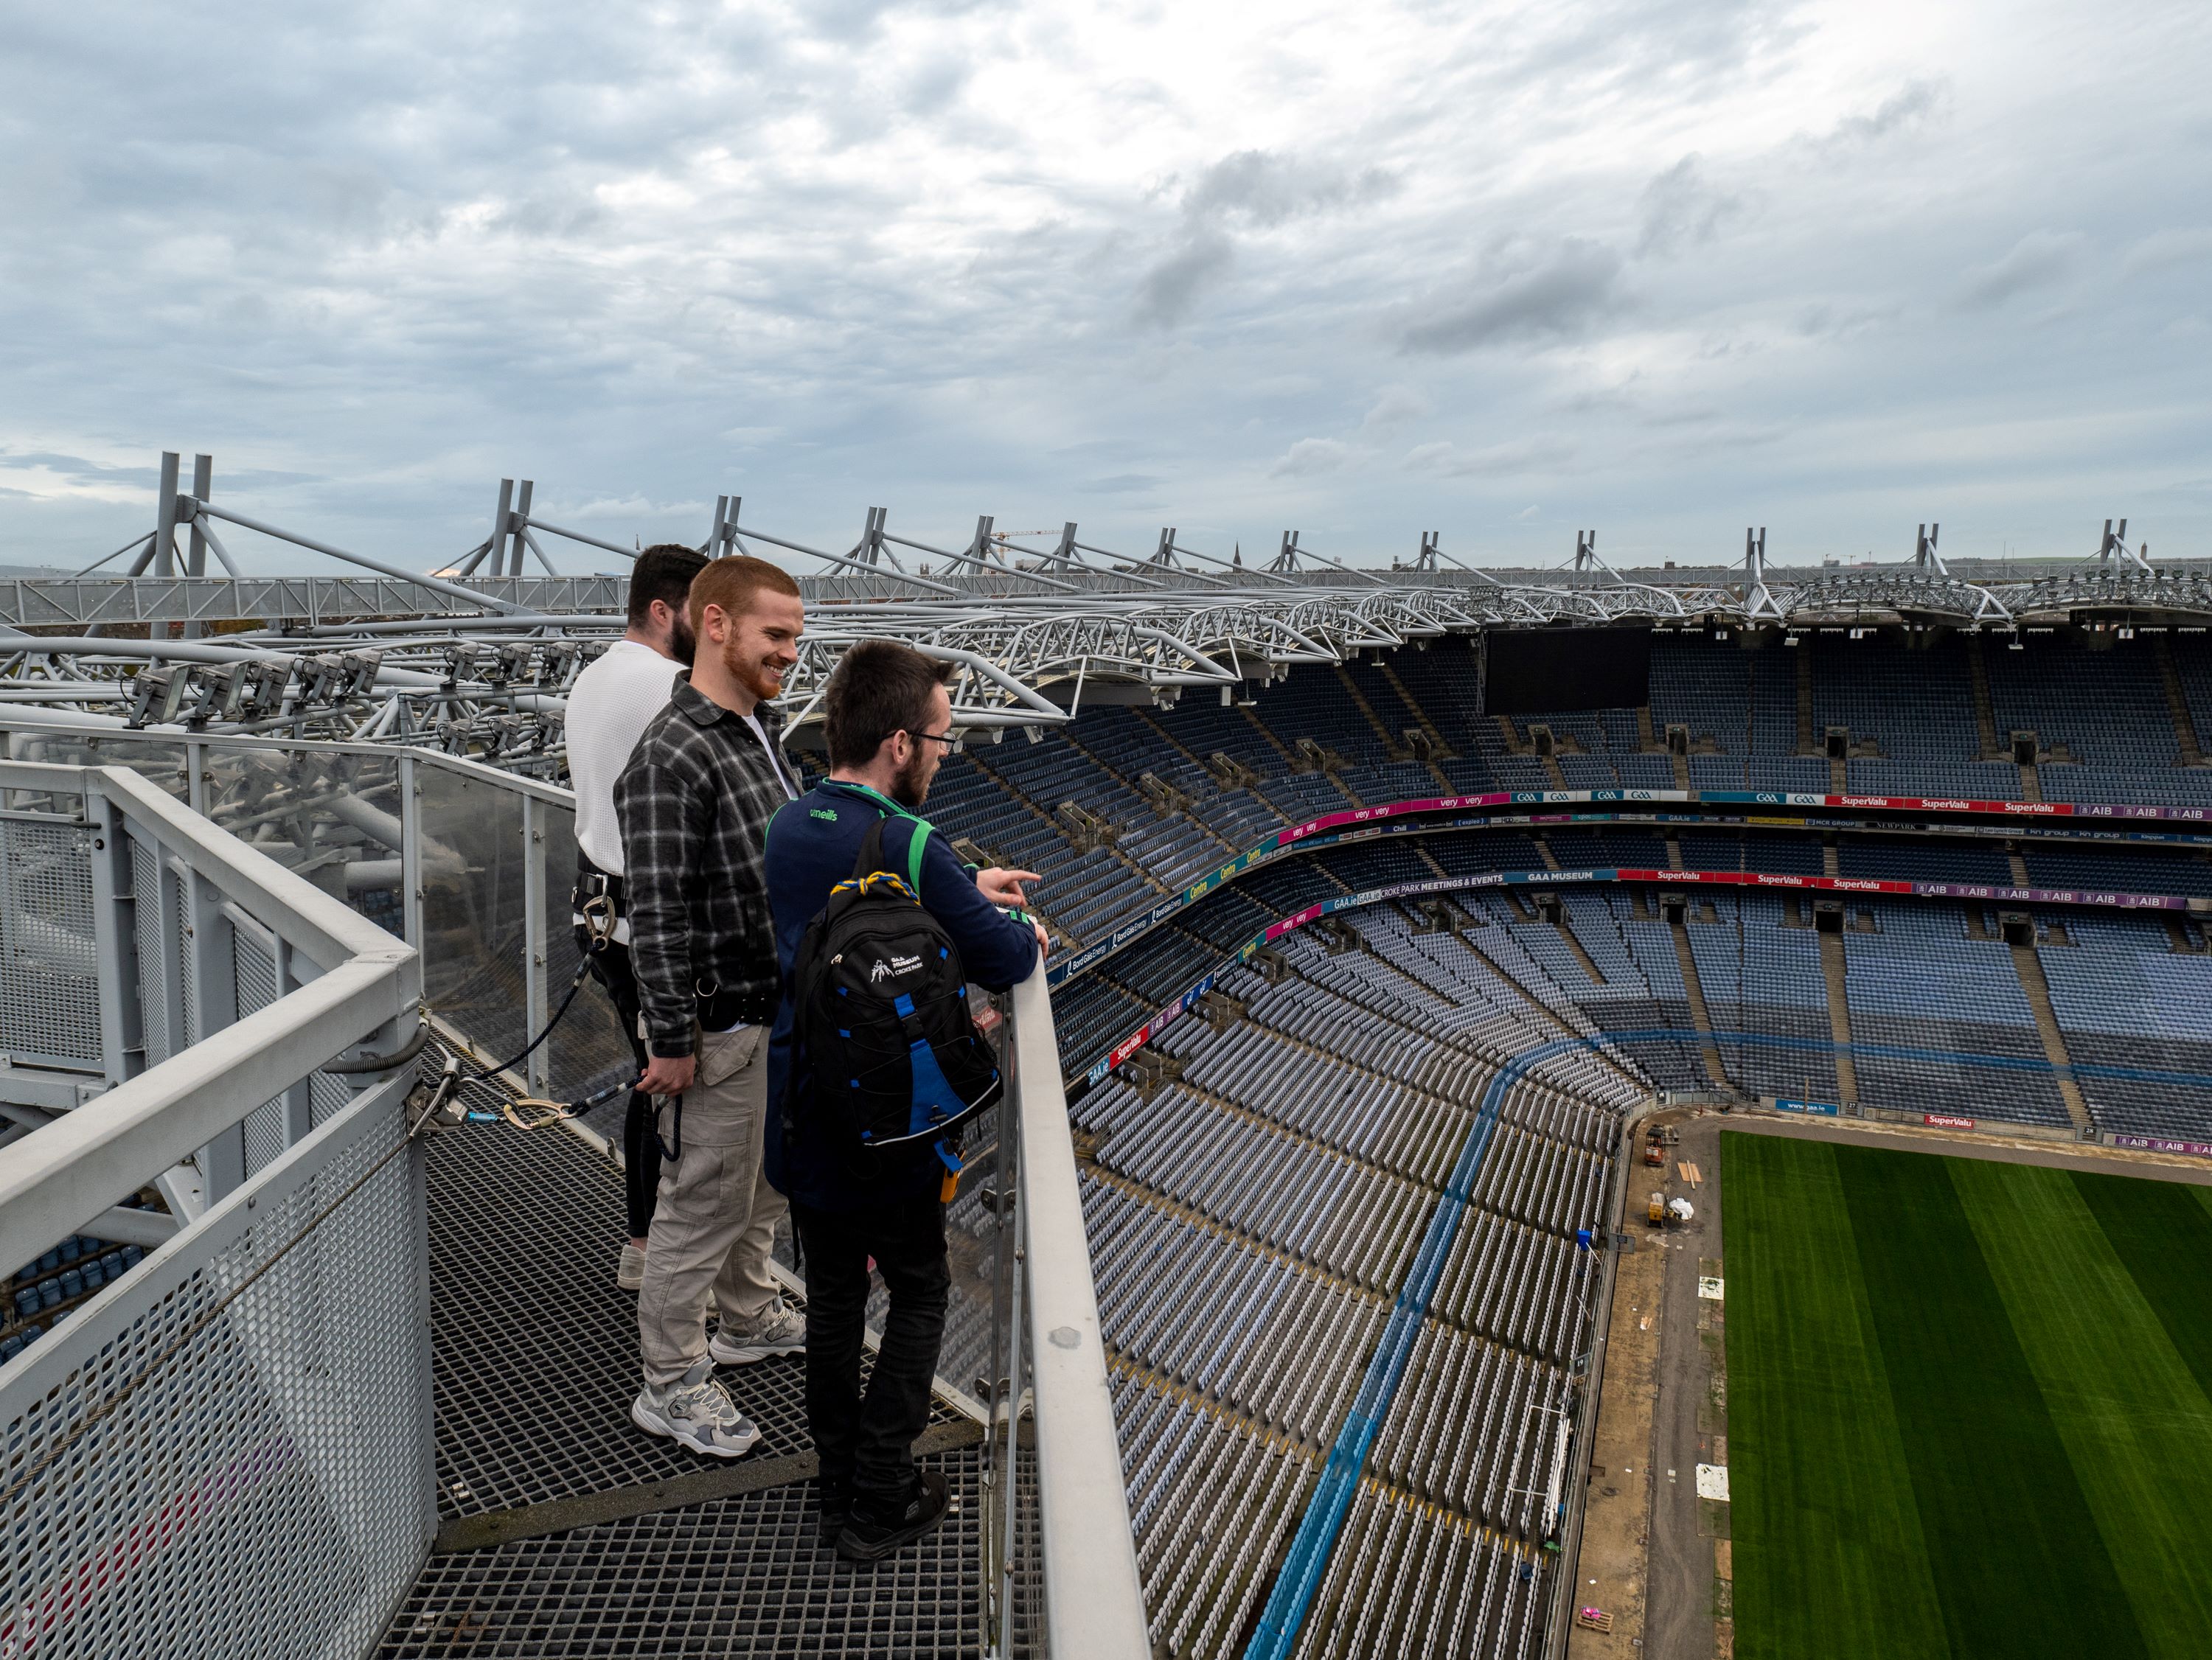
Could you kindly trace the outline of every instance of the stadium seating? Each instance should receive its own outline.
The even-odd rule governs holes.
[[[1384,906],[1358,913],[1364,948],[1333,956],[1305,934],[1285,938],[1285,974],[1273,983],[1249,966],[1222,977],[1224,1023],[1186,1016],[1156,1040],[1167,1067],[1154,1087],[1116,1077],[1080,1099],[1073,1118],[1090,1150],[1083,1194],[1146,1598],[1174,1652],[1210,1651],[1243,1627],[1311,1486],[1310,1465],[1333,1440],[1499,1063],[1557,1032],[1526,995],[1455,944],[1416,936]],[[1455,1552],[1442,1577],[1382,1585],[1374,1617],[1434,1621],[1461,1635],[1453,1651],[1503,1651],[1534,1615],[1534,1598],[1483,1593],[1500,1563],[1511,1569],[1541,1537],[1540,1450],[1506,1427],[1569,1400],[1569,1366],[1587,1339],[1574,1231],[1602,1220],[1620,1108],[1636,1098],[1635,1084],[1588,1051],[1549,1060],[1502,1088],[1492,1141],[1368,1472],[1385,1493],[1419,1500],[1390,1512],[1428,1548]],[[1467,1554],[1474,1529],[1492,1542]]]
[[[1316,814],[1456,790],[1672,787],[1678,760],[1660,751],[1669,725],[1688,729],[1692,787],[1826,792],[1830,728],[1847,735],[1846,786],[1866,795],[2212,805],[2212,768],[2185,766],[2161,668],[2144,642],[2029,635],[2016,651],[1997,639],[1849,638],[1837,631],[1759,650],[1688,632],[1651,637],[1647,706],[1496,717],[1480,712],[1476,649],[1455,637],[1334,667],[1302,665],[1234,704],[1200,694],[1158,707],[1091,706],[1060,736],[972,746],[940,772],[930,815],[988,853],[1042,871],[1039,906],[1079,946],[1105,938],[1239,851]],[[1835,1100],[1844,1089],[1832,1051],[1838,1014],[1850,1033],[1861,1105],[2063,1124],[2069,1112],[1995,916],[1929,901],[1853,901],[1842,953],[1844,1010],[1833,1012],[1810,906],[1787,897],[1702,891],[1679,924],[1660,915],[1656,891],[1565,888],[1561,926],[1497,894],[1459,896],[1460,933],[1441,932],[1412,900],[1357,912],[1362,951],[1325,960],[1329,983],[1375,998],[1431,995],[1507,1052],[1504,1021],[1525,1040],[1528,998],[1553,1011],[1560,1032],[1624,1033],[1609,1053],[1644,1088],[1713,1087],[1682,967],[1687,952],[1729,1086],[1746,1092]],[[1499,871],[1667,869],[2212,896],[2212,862],[2190,851],[2017,836],[1814,834],[1769,827],[1662,829],[1624,824],[1451,831],[1316,849],[1250,871],[1058,990],[1064,1057],[1078,1073],[1269,923],[1321,900],[1397,883]],[[2106,916],[2063,919],[2037,950],[2086,1107],[2095,1124],[2212,1132],[2212,1104],[2190,1080],[2208,1071],[2181,993],[2201,981],[2203,935],[2156,920]],[[2186,718],[2212,737],[2212,653],[2200,636],[2167,641]],[[2035,733],[2035,763],[2014,759],[2014,732]],[[2130,1059],[2160,1078],[2124,1081]]]

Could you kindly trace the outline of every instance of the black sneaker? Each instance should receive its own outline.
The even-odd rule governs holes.
[[[902,1511],[889,1520],[879,1520],[855,1512],[836,1541],[837,1554],[848,1561],[868,1563],[878,1561],[926,1534],[941,1520],[949,1509],[950,1493],[945,1477],[934,1472],[921,1472],[916,1490]]]
[[[818,1538],[820,1548],[826,1550],[834,1548],[851,1519],[851,1497],[849,1489],[842,1484],[828,1482],[818,1477],[815,1482],[818,1510]]]

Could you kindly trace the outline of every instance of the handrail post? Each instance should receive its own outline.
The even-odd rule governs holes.
[[[1151,1645],[1127,1497],[1059,1057],[1042,967],[1013,990],[1012,1047],[1019,1152],[1018,1238],[1023,1241],[1019,1275],[1032,1384],[1048,1646],[1057,1660],[1149,1656]]]
[[[545,808],[533,797],[526,793],[520,797],[523,858],[525,1038],[546,1031],[550,1009],[547,979],[550,954],[548,929]],[[527,1058],[526,1083],[542,1095],[550,1092],[550,1045],[541,1045]]]
[[[420,951],[424,948],[422,910],[422,809],[415,757],[403,754],[397,762],[400,817],[402,827],[401,868],[402,931],[404,941]]]
[[[120,1085],[147,1064],[138,962],[133,885],[125,816],[117,803],[99,787],[100,775],[90,772],[82,774],[83,816],[91,827],[91,874],[95,949],[98,960],[101,1064],[109,1086]]]

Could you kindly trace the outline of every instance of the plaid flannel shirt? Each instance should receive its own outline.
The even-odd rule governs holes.
[[[649,724],[615,785],[614,799],[626,863],[625,903],[632,935],[630,948],[652,1054],[679,1057],[693,1052],[696,998],[703,991],[733,995],[763,1025],[771,1018],[780,997],[780,975],[764,873],[763,845],[768,821],[787,799],[784,779],[802,788],[781,748],[781,715],[765,703],[754,710],[777,754],[767,754],[744,718],[694,690],[687,673],[677,679],[669,706]]]

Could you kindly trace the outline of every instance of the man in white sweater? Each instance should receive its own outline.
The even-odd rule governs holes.
[[[576,832],[580,851],[576,924],[579,948],[589,949],[580,905],[603,893],[619,919],[624,910],[620,881],[626,869],[613,802],[613,788],[647,726],[668,702],[676,675],[693,661],[695,644],[686,603],[692,579],[708,563],[703,554],[680,544],[659,544],[640,554],[631,578],[625,635],[581,672],[569,694],[565,724],[569,768],[577,801]],[[631,1093],[623,1134],[628,1238],[620,1252],[617,1282],[624,1290],[639,1288],[662,1163],[651,1096]],[[640,1000],[629,960],[628,923],[618,919],[611,939],[592,958],[594,974],[612,1000],[641,1073],[647,1062],[639,1028]]]

